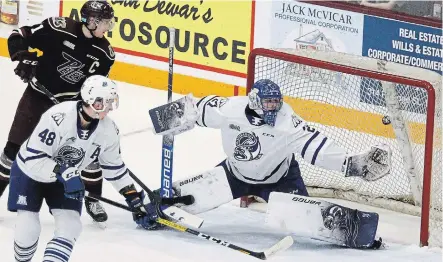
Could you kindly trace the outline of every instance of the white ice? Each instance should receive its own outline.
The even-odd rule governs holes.
[[[218,261],[258,261],[257,259],[182,232],[166,231],[146,231],[135,227],[131,215],[124,211],[110,206],[105,206],[109,216],[108,227],[103,230],[94,225],[86,213],[82,216],[83,232],[76,244],[70,261],[120,262],[125,261],[191,261],[195,262]],[[380,213],[380,223],[378,234],[386,240],[387,248],[383,250],[353,250],[294,236],[295,243],[290,249],[271,258],[274,262],[311,261],[366,261],[370,262],[379,261],[399,262],[410,261],[442,261],[441,251],[437,249],[421,248],[417,245],[419,232],[419,218],[354,204],[346,203],[354,207],[367,210],[375,210]],[[149,127],[148,110],[152,107],[164,103],[167,96],[165,92],[119,82],[120,94],[120,109],[111,115],[120,127],[123,158],[128,167],[151,188],[158,188],[160,183],[161,137],[155,136],[149,131],[126,136],[128,133]],[[240,209],[236,201],[201,215],[206,220],[201,231],[249,249],[260,251],[270,246],[284,236],[264,226],[265,214],[248,209]],[[224,159],[219,131],[210,129],[196,128],[192,131],[176,137],[174,151],[174,180],[209,169]],[[1,114],[0,149],[3,150],[17,105],[25,86],[13,73],[14,66],[7,58],[0,58],[0,110]],[[0,200],[0,262],[14,261],[13,250],[14,226],[15,214],[6,210],[7,190]],[[54,223],[45,203],[41,211],[42,231],[38,248],[33,261],[41,261],[46,242],[52,238]],[[123,203],[123,199],[112,187],[109,183],[105,182],[103,195]]]

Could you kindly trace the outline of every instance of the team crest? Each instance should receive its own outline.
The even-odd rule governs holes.
[[[65,117],[66,114],[64,113],[56,113],[51,116],[56,124],[58,125],[56,126],[60,126],[60,125],[63,121]]]
[[[54,157],[54,161],[55,161],[60,165],[68,163],[71,166],[76,166],[82,162],[84,158],[85,154],[85,151],[81,148],[76,148],[68,145],[61,147],[58,152],[56,157]]]
[[[54,27],[59,28],[66,28],[67,26],[66,19],[63,17],[54,17],[53,20]]]
[[[90,5],[93,9],[101,9],[103,7],[103,3],[101,3],[98,1],[92,1]]]
[[[236,139],[236,146],[234,152],[234,158],[239,161],[249,161],[256,160],[260,159],[263,154],[261,152],[261,145],[258,136],[253,132],[246,132],[238,135]]]
[[[261,126],[265,124],[264,120],[262,118],[252,115],[246,114],[246,116],[251,125],[257,126]]]

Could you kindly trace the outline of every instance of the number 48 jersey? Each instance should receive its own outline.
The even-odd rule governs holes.
[[[243,96],[226,98],[215,96],[208,96],[198,101],[197,106],[201,114],[197,122],[199,126],[221,129],[223,147],[227,157],[227,165],[230,170],[238,179],[251,184],[261,184],[276,183],[287,173],[294,154],[298,154],[311,164],[331,170],[341,171],[343,165],[346,158],[346,151],[329,138],[310,126],[299,116],[293,110],[288,104],[284,103],[277,116],[276,123],[274,127],[265,124],[263,120],[255,111],[250,109],[248,105],[248,97]]]
[[[21,147],[16,160],[19,167],[24,173],[34,180],[45,183],[55,182],[56,178],[53,170],[57,164],[67,163],[81,171],[92,162],[97,158],[103,171],[104,178],[111,182],[117,190],[133,183],[127,172],[128,171],[121,158],[118,132],[118,129],[113,121],[108,117],[102,120],[93,120],[88,129],[82,129],[80,126],[80,117],[78,112],[81,102],[69,101],[71,102],[64,102],[54,106],[43,114],[38,124],[29,138]]]

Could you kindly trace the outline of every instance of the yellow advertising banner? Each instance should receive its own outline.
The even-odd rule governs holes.
[[[114,9],[116,18],[116,27],[107,36],[113,47],[118,52],[145,57],[161,61],[167,61],[168,55],[169,27],[176,28],[174,63],[195,68],[212,71],[235,76],[245,77],[247,69],[247,57],[249,53],[251,44],[252,12],[252,0],[238,1],[195,0],[191,1],[187,0],[150,0],[144,1],[129,0],[125,1],[110,1]],[[80,17],[79,11],[84,1],[62,1],[61,14],[79,21]]]

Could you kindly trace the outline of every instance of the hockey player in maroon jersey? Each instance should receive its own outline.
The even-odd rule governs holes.
[[[113,7],[105,1],[88,1],[81,7],[81,23],[65,17],[56,17],[45,19],[42,23],[31,26],[24,26],[14,31],[8,38],[8,47],[11,60],[19,63],[13,72],[28,85],[17,107],[15,116],[9,133],[8,140],[0,157],[0,195],[2,195],[9,182],[10,167],[16,156],[21,145],[30,135],[44,112],[55,104],[40,90],[39,85],[44,86],[58,101],[77,100],[81,99],[79,93],[83,82],[89,75],[98,75],[107,76],[114,62],[115,56],[113,49],[104,34],[112,29],[115,23]],[[103,178],[102,172],[96,160],[81,174],[87,190],[101,196]],[[103,222],[107,220],[107,214],[98,201],[85,200],[86,211],[96,222]]]

